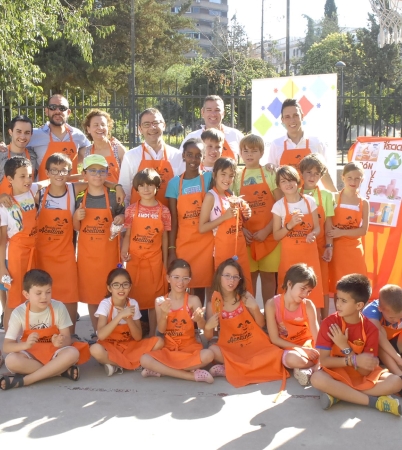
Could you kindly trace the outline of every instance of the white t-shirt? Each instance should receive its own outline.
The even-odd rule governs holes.
[[[104,298],[100,303],[96,312],[95,313],[95,317],[99,317],[101,315],[109,318],[110,310],[112,306],[111,298]],[[130,306],[135,306],[135,313],[133,319],[138,321],[142,317],[138,303],[135,299],[129,298],[129,302]],[[115,308],[113,308],[112,315],[112,320],[118,315],[119,311]],[[119,324],[126,324],[126,321],[123,319],[119,321]]]
[[[17,340],[20,339],[25,329],[26,303],[20,305],[12,312],[9,323],[9,327],[5,335],[5,339]],[[40,330],[48,328],[52,325],[52,320],[50,308],[48,307],[43,311],[37,313],[30,311],[29,316],[29,326],[30,330]],[[51,304],[54,310],[55,324],[60,330],[70,327],[72,324],[69,314],[64,304],[56,300],[51,299]]]
[[[225,136],[225,139],[229,145],[235,156],[238,157],[240,153],[239,143],[244,136],[240,131],[234,128],[228,127],[222,124],[222,130]],[[183,149],[183,145],[188,139],[195,138],[201,138],[201,135],[205,129],[205,126],[201,126],[203,127],[190,133],[189,133],[183,141],[180,147],[180,154],[182,154]]]
[[[63,195],[59,197],[55,197],[48,193],[46,200],[45,209],[50,209],[67,210],[67,197],[68,199],[67,190],[69,191],[70,197],[70,211],[73,216],[75,209],[75,199],[76,195],[75,194],[74,183],[66,183],[67,189]],[[42,188],[39,192],[39,207],[38,211],[41,212],[44,194],[47,188]]]
[[[7,227],[7,237],[9,239],[23,229],[23,220],[21,210],[28,211],[35,209],[35,202],[34,197],[38,191],[38,187],[37,183],[32,183],[31,190],[25,193],[14,196],[15,201],[19,204],[14,203],[9,209],[0,204],[0,227]],[[6,259],[8,259],[8,244],[7,242]]]
[[[289,150],[299,149],[302,148],[306,148],[306,140],[308,139],[309,143],[308,144],[310,149],[312,153],[321,154],[328,165],[329,164],[328,157],[328,149],[326,144],[321,141],[316,137],[312,137],[304,135],[301,139],[297,145],[286,135],[272,141],[268,156],[268,163],[272,163],[276,166],[280,166],[280,160],[284,151],[284,142],[286,141],[288,151]]]
[[[228,201],[226,196],[224,197],[220,197],[218,193],[213,189],[207,191],[214,196],[214,204],[212,210],[211,208],[210,217],[210,222],[214,221],[215,220],[221,216],[224,212],[225,211],[230,208],[230,202]],[[213,229],[213,235],[215,236],[217,232],[218,227],[217,227]],[[222,204],[224,209],[224,211],[221,210],[221,201],[219,200],[222,200]]]
[[[282,218],[282,225],[283,227],[286,215],[286,210],[284,202],[284,197],[275,203],[272,208],[271,212]],[[308,208],[304,199],[301,200],[295,203],[288,203],[289,214],[292,214],[295,210],[299,210],[303,214],[308,214]],[[305,194],[305,198],[309,204],[312,213],[314,211],[317,209],[317,205],[313,197]]]
[[[119,180],[119,184],[121,184],[123,189],[126,194],[125,201],[126,206],[130,205],[130,201],[133,178],[137,174],[142,158],[143,149],[141,143],[138,147],[131,149],[125,153],[121,166]],[[182,157],[182,152],[173,147],[166,145],[166,150],[167,158],[171,165],[173,170],[174,176],[181,175],[185,170],[185,163]],[[164,152],[162,148],[157,154],[146,142],[145,146],[149,153],[145,152],[145,160],[161,160],[164,156]]]

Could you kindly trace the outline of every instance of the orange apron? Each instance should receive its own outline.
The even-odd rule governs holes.
[[[285,305],[284,294],[281,294],[280,306],[281,316],[282,321],[287,331],[287,336],[280,335],[281,338],[298,346],[314,348],[314,343],[309,326],[309,323],[306,309],[306,305],[304,301],[301,302],[301,306],[303,318],[303,321],[296,320],[290,319],[285,319]]]
[[[333,257],[329,264],[329,275],[330,283],[329,287],[331,292],[336,292],[336,284],[343,276],[353,273],[359,273],[363,275],[367,275],[367,270],[365,261],[364,250],[361,237],[341,237],[333,239]],[[338,228],[345,230],[359,228],[362,220],[363,210],[363,201],[360,199],[359,211],[339,207],[341,203],[342,190],[339,194],[337,205],[333,219],[333,225]]]
[[[26,308],[25,329],[20,340],[22,342],[26,342],[29,335],[36,332],[39,336],[39,341],[26,351],[35,358],[39,362],[44,365],[51,361],[59,348],[54,346],[51,341],[53,335],[60,334],[60,330],[55,324],[54,310],[51,304],[49,306],[51,312],[52,324],[49,328],[39,329],[30,329],[29,324],[30,303],[27,301]],[[76,364],[80,365],[88,361],[90,358],[89,344],[82,342],[75,342],[70,345],[70,347],[75,347],[79,352],[79,359]]]
[[[319,255],[319,259],[321,271],[321,278],[323,289],[324,296],[329,294],[329,283],[328,262],[322,259],[323,254],[324,256],[326,242],[325,231],[325,223],[326,219],[325,212],[323,206],[322,198],[320,188],[316,186],[317,193],[319,201],[317,207],[317,212],[319,221],[320,229],[320,234],[316,237]],[[303,187],[301,191],[302,193],[307,194]],[[311,196],[314,197],[314,191],[313,189]]]
[[[222,157],[231,158],[235,160],[236,161],[237,159],[234,153],[226,139],[224,141],[222,153]]]
[[[379,366],[366,376],[361,375],[353,366],[342,367],[329,369],[329,368],[322,367],[322,369],[329,374],[336,380],[340,381],[357,390],[361,391],[373,388],[375,384],[383,373],[388,372],[388,370],[384,369]],[[361,316],[361,320],[362,338],[352,342],[348,340],[349,347],[352,348],[353,352],[357,355],[362,353],[364,349],[366,338],[366,334],[364,329],[363,316]],[[340,348],[334,344],[331,350],[331,356],[346,357],[342,353]],[[346,329],[346,324],[342,317],[342,332],[344,333]]]
[[[178,310],[171,310],[168,315],[166,330],[164,334],[164,348],[151,352],[150,355],[156,360],[169,367],[182,370],[201,365],[201,360],[200,353],[204,346],[196,340],[195,335],[194,323],[188,311],[188,294],[186,292],[182,308]],[[169,296],[165,294],[165,299]]]
[[[72,216],[70,208],[70,193],[67,187],[67,210],[46,208],[46,200],[49,193],[49,187],[47,187],[43,196],[42,202],[42,206],[38,215],[38,230],[36,251],[37,259],[37,267],[48,272],[54,281],[52,292],[52,296],[56,299],[64,303],[77,303],[79,299],[77,290],[78,282],[77,266],[75,256],[75,251],[73,243],[73,231]]]
[[[108,354],[108,359],[114,364],[128,370],[134,370],[140,366],[140,359],[142,355],[151,351],[158,341],[158,337],[152,337],[147,339],[143,339],[139,341],[133,340],[128,324],[118,324],[105,340],[97,340],[97,343],[104,347]],[[108,319],[108,324],[112,319],[112,314],[114,306],[113,300]]]
[[[72,163],[72,169],[71,174],[78,174],[77,168],[78,162],[78,154],[76,145],[73,140],[71,132],[67,128],[67,132],[69,136],[69,141],[53,141],[52,134],[49,128],[49,143],[46,151],[42,161],[39,168],[38,175],[38,180],[45,180],[49,177],[47,177],[45,168],[47,159],[55,153],[63,153],[71,159]]]
[[[198,228],[200,212],[205,195],[204,177],[201,173],[200,177],[201,185],[201,192],[182,195],[182,187],[184,175],[180,176],[179,190],[177,202],[178,229],[176,243],[176,253],[178,258],[185,259],[193,269],[191,281],[189,285],[190,288],[205,287],[211,287],[214,269],[213,260],[214,239],[212,231],[204,234],[199,233]]]
[[[14,197],[14,203],[19,206],[18,211],[14,212],[19,216],[14,218],[20,222],[23,226],[22,230],[14,235],[9,239],[8,254],[8,270],[12,279],[11,287],[8,291],[7,300],[7,306],[10,308],[15,308],[26,301],[22,294],[23,288],[23,279],[27,271],[36,267],[35,249],[37,234],[37,228],[36,217],[37,213],[36,208],[29,211],[23,211]],[[31,191],[32,198],[34,196]]]
[[[312,215],[309,203],[302,195],[308,209],[308,213],[304,215],[303,220],[300,224],[293,227],[281,241],[281,257],[278,272],[278,291],[283,293],[282,285],[286,271],[294,264],[304,263],[313,268],[317,278],[317,285],[310,294],[310,298],[318,309],[324,306],[324,301],[318,249],[316,241],[311,243],[306,243],[306,237],[314,228]],[[285,224],[289,222],[292,216],[289,212],[288,203],[285,197],[284,202],[286,213],[285,220]]]
[[[106,179],[106,180],[111,182],[118,183],[120,171],[120,163],[116,156],[115,152],[114,152],[111,144],[109,141],[110,152],[108,156],[104,156],[108,164],[108,175]],[[95,154],[95,149],[93,144],[91,148],[90,154]]]
[[[156,297],[161,296],[167,289],[166,271],[163,262],[162,245],[162,241],[164,229],[162,218],[162,206],[160,202],[158,216],[156,219],[139,216],[139,204],[137,201],[135,209],[134,216],[132,221],[129,251],[131,258],[126,264],[126,268],[129,272],[133,283],[130,293],[130,297],[135,298],[139,304],[140,309],[153,309],[155,306],[155,301]]]
[[[280,166],[287,165],[294,167],[298,172],[301,177],[301,173],[299,167],[300,163],[304,157],[312,153],[309,147],[309,141],[310,140],[306,139],[306,148],[287,149],[287,141],[285,138],[284,145],[284,150],[281,156],[280,161]]]
[[[387,325],[385,320],[382,316],[380,322],[387,335],[387,338],[389,341],[395,337],[402,333],[402,328],[393,328],[392,325]]]
[[[228,219],[218,226],[214,239],[214,247],[215,251],[214,258],[215,271],[221,263],[226,260],[235,256],[237,256],[237,261],[241,266],[243,270],[246,285],[246,289],[253,295],[253,287],[251,277],[250,268],[245,239],[242,229],[242,222],[241,213],[238,221],[236,217]],[[214,187],[214,192],[218,195],[220,202],[221,214],[223,215],[226,210],[224,207],[222,199],[220,195]]]
[[[89,304],[99,304],[105,295],[107,277],[110,271],[117,267],[120,259],[119,239],[110,240],[110,227],[113,221],[107,189],[104,188],[106,207],[105,209],[92,208],[85,208],[85,217],[82,221],[78,237],[78,256],[77,260],[78,276],[78,286],[79,298],[81,302]],[[84,208],[86,207],[87,191],[86,190],[82,203]]]
[[[220,328],[219,337],[216,345],[220,348],[224,358],[224,362],[227,381],[235,387],[241,387],[253,383],[257,383],[281,380],[285,380],[289,375],[282,363],[283,350],[272,344],[269,338],[256,323],[254,319],[241,300],[239,304],[243,307],[243,311],[235,317],[222,319],[221,315],[219,320]]]
[[[244,196],[244,200],[248,203],[252,211],[252,214],[248,221],[245,222],[243,226],[252,233],[254,233],[264,228],[272,219],[273,215],[271,211],[272,207],[275,202],[269,186],[266,181],[262,167],[260,167],[263,183],[244,186],[244,180],[246,169],[243,169],[240,186],[240,195]],[[253,240],[250,246],[251,254],[252,258],[257,262],[272,252],[278,244],[278,242],[274,240],[272,232],[263,242]]]
[[[168,183],[174,176],[173,169],[167,157],[166,147],[164,143],[164,150],[163,148],[164,155],[161,160],[154,160],[145,146],[145,144],[142,144],[142,159],[138,169],[137,173],[147,168],[153,168],[159,175],[161,179],[161,184],[159,189],[156,195],[156,199],[164,205],[168,207],[168,198],[165,198],[165,195]],[[132,204],[139,201],[140,197],[137,191],[132,187],[130,202]],[[151,156],[151,160],[145,160],[145,153]]]
[[[9,192],[11,188],[11,185],[7,179],[7,178],[4,174],[4,176],[1,182],[0,183],[0,194],[6,193],[10,193]],[[30,160],[30,155],[27,149],[24,150],[25,153],[20,155],[20,156],[24,156],[28,159]],[[12,158],[11,157],[11,150],[10,145],[7,146],[8,152],[8,159]],[[34,170],[36,168],[33,168],[33,172]],[[13,155],[16,156],[18,155]]]

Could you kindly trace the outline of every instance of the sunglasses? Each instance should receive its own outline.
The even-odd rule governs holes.
[[[57,109],[62,112],[64,112],[68,110],[69,108],[66,106],[62,105],[50,104],[49,106],[48,104],[48,109],[52,111],[56,111]]]

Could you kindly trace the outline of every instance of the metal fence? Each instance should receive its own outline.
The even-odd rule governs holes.
[[[135,97],[135,108],[136,114],[149,107],[156,107],[161,110],[166,122],[166,143],[178,147],[186,134],[192,130],[199,128],[202,122],[200,115],[205,96],[211,94],[221,95],[225,103],[225,124],[234,126],[243,132],[249,132],[251,128],[251,92],[244,95],[237,93],[228,94],[211,89],[207,86],[194,86],[184,95],[177,84],[171,88],[162,85],[155,87],[146,86],[137,89]],[[338,163],[345,163],[347,151],[358,136],[401,136],[402,97],[390,95],[369,95],[365,93],[347,93],[338,99]],[[130,134],[129,122],[131,112],[130,99],[115,92],[90,94],[83,91],[75,92],[67,91],[62,94],[69,100],[71,112],[69,123],[73,126],[80,128],[83,119],[91,109],[98,108],[106,111],[112,116],[114,123],[112,134],[125,144],[131,146],[141,138]],[[7,139],[7,126],[11,118],[19,114],[24,114],[31,118],[35,126],[42,126],[46,121],[45,109],[48,95],[26,95],[24,99],[15,100],[8,92],[0,91],[0,139]]]

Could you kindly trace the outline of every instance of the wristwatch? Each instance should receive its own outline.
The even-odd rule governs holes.
[[[352,350],[350,347],[348,348],[344,348],[346,349],[341,350],[342,354],[347,355],[351,354]]]

